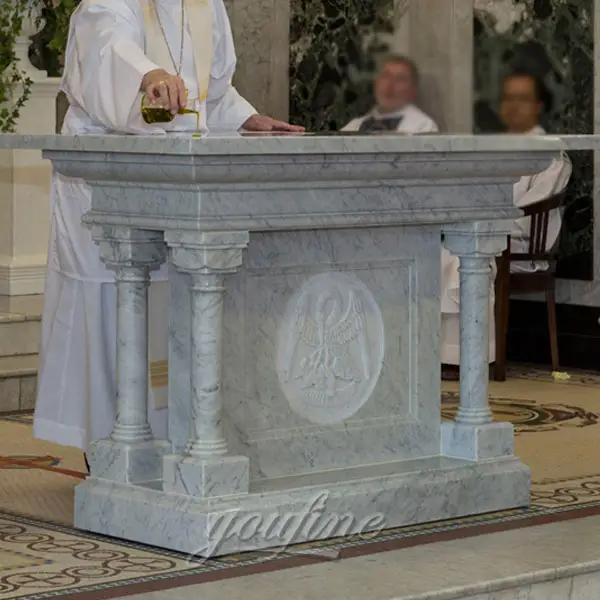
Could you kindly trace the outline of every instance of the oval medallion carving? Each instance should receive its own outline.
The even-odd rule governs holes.
[[[277,374],[283,391],[293,410],[313,423],[328,424],[340,422],[351,417],[370,399],[381,372],[384,352],[384,328],[381,312],[370,290],[357,277],[344,273],[324,273],[309,278],[288,302],[280,328],[276,362]]]

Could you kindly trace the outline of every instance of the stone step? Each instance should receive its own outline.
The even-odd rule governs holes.
[[[0,357],[26,356],[38,353],[41,333],[41,319],[28,317],[25,319],[23,315],[5,314],[0,314]]]
[[[0,357],[23,356],[38,353],[41,330],[41,319],[43,303],[43,296],[26,296],[14,297],[2,296],[0,300]]]
[[[4,413],[22,410],[33,410],[35,406],[38,354],[0,357],[0,413]]]
[[[38,362],[39,357],[37,353],[35,354],[8,356],[0,357],[0,379],[6,379],[16,377],[25,377],[35,375],[37,374]]]
[[[38,356],[41,330],[41,319],[43,304],[43,296],[0,296],[0,413],[22,410],[32,410],[35,406],[35,398],[37,379]]]
[[[0,295],[0,314],[7,314],[21,315],[33,318],[35,317],[40,318],[43,310],[43,295],[12,296]]]
[[[600,596],[600,515],[489,534],[484,534],[447,541],[430,542],[414,546],[407,536],[403,549],[391,550],[391,543],[383,542],[386,551],[358,556],[346,545],[346,560],[337,561],[335,550],[322,551],[320,563],[198,584],[187,587],[185,597],[207,600],[242,597],[246,600],[273,600],[283,598],[325,598],[331,600],[597,600]],[[319,548],[312,551],[312,556],[319,558]],[[429,539],[436,536],[432,529]],[[304,550],[305,560],[310,553]],[[317,525],[319,517],[314,513]]]

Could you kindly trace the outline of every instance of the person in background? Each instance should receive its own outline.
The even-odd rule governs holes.
[[[350,121],[341,131],[348,132],[366,133],[375,132],[394,132],[410,134],[431,133],[439,132],[435,122],[415,105],[418,96],[419,78],[418,68],[412,60],[407,57],[398,55],[392,55],[385,59],[374,81],[374,93],[376,105],[368,114]]]
[[[508,134],[527,135],[542,135],[546,133],[540,123],[541,118],[550,108],[552,99],[544,84],[529,72],[516,71],[506,77],[503,82],[500,115]],[[459,280],[459,259],[442,248],[441,266],[442,290],[442,344],[441,348],[442,378],[450,380],[458,380],[460,313]],[[513,187],[513,198],[515,206],[524,207],[555,195],[565,190],[572,173],[572,166],[567,154],[561,153],[545,171],[521,178]],[[530,216],[516,219],[511,237],[511,251],[519,253],[527,252],[529,246]],[[555,209],[549,215],[546,249],[550,250],[558,240],[562,223],[561,209]],[[494,276],[490,280],[490,329],[489,362],[495,362],[494,294]],[[540,262],[511,263],[511,271],[530,272],[549,268],[547,263]],[[495,276],[495,262],[490,267]]]
[[[102,134],[109,132],[160,136],[170,132],[206,134],[210,129],[242,130],[256,132],[300,132],[304,129],[261,115],[231,85],[237,61],[231,29],[223,0],[83,0],[71,17],[61,90],[65,93],[69,105],[61,132],[70,135]],[[50,194],[51,230],[41,340],[38,393],[34,421],[34,437],[86,450],[92,441],[110,436],[116,414],[116,294],[115,273],[104,266],[89,231],[80,221],[91,206],[91,188],[83,181],[54,173]],[[164,302],[153,303],[153,292],[167,277],[166,267],[154,274],[150,290],[150,312],[157,306],[149,334],[151,345],[156,334],[156,361],[167,358],[166,295],[162,284]],[[167,438],[167,409],[156,401],[148,416],[155,438]],[[170,111],[174,119],[167,123],[143,121],[142,102]],[[199,124],[195,114],[178,114],[183,107],[199,112]]]

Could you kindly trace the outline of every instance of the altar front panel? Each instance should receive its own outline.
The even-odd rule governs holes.
[[[436,455],[440,452],[439,314],[440,230],[436,227],[301,231],[252,234],[241,271],[228,279],[224,325],[224,406],[230,451],[249,456],[253,479]]]

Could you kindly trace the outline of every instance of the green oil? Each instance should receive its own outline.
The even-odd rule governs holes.
[[[198,111],[184,108],[180,109],[174,114],[168,109],[161,107],[146,106],[141,109],[142,117],[147,124],[166,123],[172,122],[176,115],[195,114],[199,117]]]

